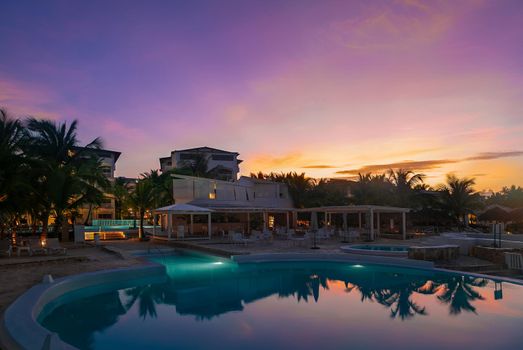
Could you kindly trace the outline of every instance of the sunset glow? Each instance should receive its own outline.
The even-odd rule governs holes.
[[[240,152],[242,173],[280,171],[306,172],[311,177],[353,177],[360,172],[382,172],[398,166],[426,174],[429,184],[439,184],[449,172],[476,178],[477,188],[499,190],[503,185],[523,185],[523,1],[426,1],[409,0],[387,1],[200,1],[110,1],[89,1],[3,2],[0,26],[0,105],[14,115],[79,121],[82,143],[101,135],[106,148],[123,152],[117,166],[117,175],[132,177],[159,166],[158,159],[175,149],[206,146]]]

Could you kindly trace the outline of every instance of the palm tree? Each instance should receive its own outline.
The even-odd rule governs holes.
[[[141,177],[148,179],[152,182],[154,188],[155,196],[155,202],[154,206],[158,207],[174,203],[175,200],[173,196],[173,181],[171,176],[173,172],[171,171],[163,172],[161,175],[158,170],[152,170],[148,173],[143,173]]]
[[[439,187],[441,198],[443,208],[454,221],[459,225],[462,223],[467,225],[466,215],[479,206],[480,202],[479,196],[475,191],[473,187],[475,184],[475,179],[471,178],[463,178],[461,179],[452,174],[448,174],[447,177],[446,184]]]
[[[386,205],[391,204],[392,186],[385,174],[380,174],[374,175],[370,173],[362,174],[358,174],[358,179],[352,191],[353,200],[356,204],[363,205],[367,204],[380,205]]]
[[[127,211],[128,203],[129,192],[129,188],[125,179],[126,178],[119,177],[115,179],[112,185],[111,192],[115,199],[115,213],[117,219],[123,219],[123,213]]]
[[[271,174],[272,180],[275,181],[282,180],[287,184],[291,198],[293,199],[294,205],[298,208],[302,208],[307,206],[307,195],[308,191],[310,191],[314,184],[314,181],[303,173],[299,174],[295,172],[290,172],[287,174]]]
[[[10,118],[6,111],[0,109],[0,216],[2,224],[0,226],[0,238],[3,238],[6,229],[11,229],[13,242],[16,240],[16,230],[20,216],[28,208],[29,202],[27,194],[30,190],[31,184],[28,177],[29,167],[28,160],[24,155],[25,148],[27,144],[27,135],[20,120]]]
[[[143,179],[138,180],[134,189],[129,196],[129,203],[139,214],[140,225],[139,228],[139,239],[142,240],[144,239],[144,219],[146,211],[153,208],[155,204],[156,200],[156,193],[154,185],[150,179],[146,178],[141,178]]]
[[[28,152],[36,163],[33,176],[36,181],[37,189],[34,204],[40,207],[40,218],[43,224],[42,235],[43,240],[47,235],[47,221],[52,214],[55,218],[55,232],[66,228],[66,215],[82,205],[93,203],[97,204],[101,201],[103,190],[108,187],[108,182],[103,174],[101,161],[93,151],[101,148],[101,141],[98,137],[85,146],[80,147],[77,137],[77,121],[73,121],[69,126],[65,123],[61,124],[46,120],[40,120],[31,117],[27,122],[27,127],[29,131],[29,136]]]
[[[424,174],[417,174],[410,170],[404,169],[398,169],[395,171],[391,168],[388,173],[388,178],[389,182],[394,186],[393,191],[395,196],[394,201],[396,205],[403,207],[414,207],[414,202],[415,196],[418,192],[414,190],[417,187],[424,184],[423,183],[425,176]]]

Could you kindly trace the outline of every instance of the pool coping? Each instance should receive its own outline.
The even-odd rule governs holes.
[[[51,283],[41,283],[34,286],[17,298],[6,310],[0,323],[0,345],[10,349],[76,349],[75,347],[61,340],[57,334],[46,329],[37,322],[37,317],[47,304],[66,293],[83,287],[93,286],[108,281],[114,282],[129,283],[145,277],[166,276],[166,267],[161,264],[144,260],[144,265],[132,267],[98,271],[68,276],[57,279]],[[461,275],[466,275],[519,285],[523,285],[523,280],[465,272],[434,267],[432,262],[393,257],[367,255],[344,253],[259,253],[261,254],[233,255],[230,259],[239,264],[282,262],[338,262],[362,264],[372,264],[426,270]]]
[[[165,275],[165,266],[150,261],[144,265],[132,267],[98,271],[68,276],[57,279],[50,283],[41,283],[34,286],[18,297],[5,311],[0,324],[0,344],[7,349],[76,349],[75,347],[61,340],[57,334],[46,329],[38,323],[37,318],[47,304],[68,292],[84,287],[92,286],[109,281],[113,283],[127,283],[148,277]]]
[[[370,249],[360,248],[363,246],[368,246],[363,244],[355,244],[351,245],[346,245],[340,246],[340,250],[346,253],[353,254],[373,256],[397,257],[401,257],[405,258],[408,257],[408,250],[388,250]],[[391,244],[389,245],[375,245],[379,246],[404,247],[409,248],[409,246],[403,245],[395,245]]]

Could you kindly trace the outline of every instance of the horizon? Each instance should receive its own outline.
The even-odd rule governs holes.
[[[137,177],[142,172],[160,168],[158,159],[177,149],[207,146],[241,153],[241,173],[295,171],[316,178],[352,177],[359,172],[381,173],[391,168],[405,168],[427,175],[426,182],[432,186],[443,182],[446,173],[476,178],[476,190],[499,190],[504,186],[523,186],[523,25],[523,2],[467,1],[458,2],[405,0],[390,2],[325,1],[281,2],[234,1],[156,2],[154,6],[139,2],[15,2],[2,5],[5,18],[0,24],[0,46],[4,48],[0,65],[0,103],[12,116],[46,118],[61,122],[79,120],[79,135],[82,145],[100,135],[105,148],[122,152],[116,171],[117,176]]]

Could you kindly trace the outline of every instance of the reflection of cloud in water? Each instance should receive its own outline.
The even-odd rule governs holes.
[[[408,322],[419,317],[431,318],[431,311],[442,305],[448,309],[447,314],[456,317],[463,313],[480,314],[482,309],[476,303],[485,299],[483,290],[488,284],[487,280],[468,276],[444,274],[418,270],[375,266],[356,268],[346,264],[322,263],[293,263],[251,264],[237,265],[233,264],[209,265],[213,268],[193,268],[190,274],[174,269],[167,283],[143,285],[93,297],[75,300],[59,307],[45,319],[44,326],[61,334],[66,334],[75,328],[77,332],[63,338],[88,349],[94,334],[117,323],[120,315],[132,313],[142,320],[155,319],[165,313],[165,306],[174,306],[176,314],[192,316],[194,320],[208,324],[213,318],[249,308],[249,304],[272,297],[276,300],[287,299],[296,303],[320,304],[326,293],[331,293],[339,298],[350,298],[357,303],[381,305],[391,319]],[[233,317],[235,333],[241,338],[255,337],[257,333],[256,319],[238,319]],[[73,315],[78,322],[86,318],[85,310],[96,313],[97,322],[70,323],[67,327],[63,325],[63,320]],[[429,302],[425,297],[429,297],[435,302]]]

